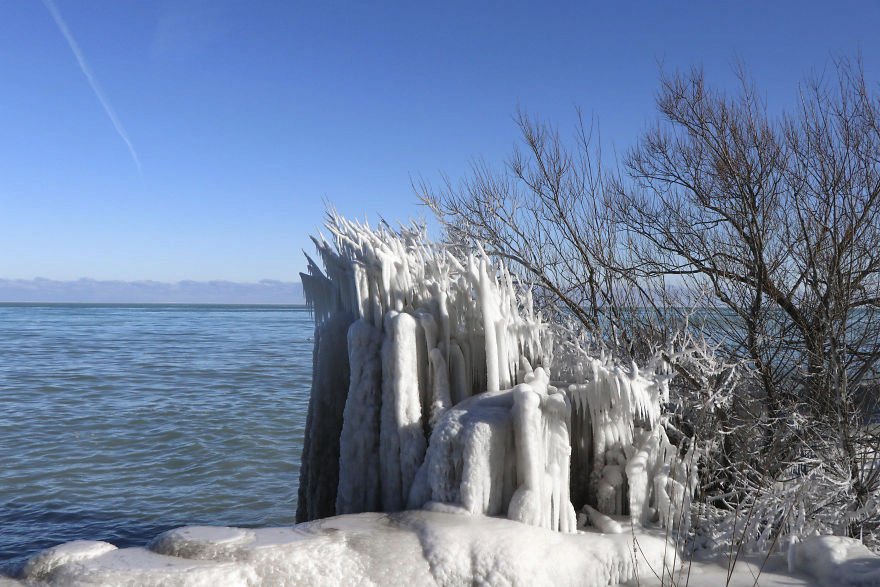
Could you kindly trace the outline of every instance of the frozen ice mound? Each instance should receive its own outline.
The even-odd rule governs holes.
[[[633,554],[633,533],[607,535],[592,531],[566,534],[501,518],[419,510],[388,514],[366,513],[334,517],[285,528],[246,529],[193,527],[175,529],[156,538],[149,548],[91,549],[88,557],[58,556],[63,553],[84,552],[76,542],[39,553],[28,564],[33,574],[25,578],[40,578],[50,585],[127,585],[206,586],[306,585],[315,586],[360,585],[461,586],[465,585],[580,586],[609,585],[658,574],[671,564],[674,550],[659,532],[638,531],[639,554]],[[49,572],[43,572],[37,561],[54,561]]]

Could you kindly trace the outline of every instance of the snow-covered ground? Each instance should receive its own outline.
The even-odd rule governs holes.
[[[789,572],[784,557],[777,555],[770,558],[765,562],[763,558],[739,559],[733,567],[729,570],[727,558],[710,561],[696,561],[679,566],[672,581],[667,574],[664,581],[655,576],[640,577],[638,581],[632,580],[626,583],[627,586],[652,587],[677,585],[695,587],[718,587],[728,585],[732,587],[780,587],[823,586],[824,584],[811,577],[799,572]],[[827,585],[839,585],[832,582]]]
[[[290,527],[253,529],[214,527],[184,527],[159,535],[148,547],[119,549],[105,542],[78,541],[51,548],[33,557],[24,568],[22,580],[29,585],[138,586],[341,586],[438,586],[499,585],[520,586],[688,585],[699,587],[761,585],[767,587],[810,585],[863,587],[880,584],[880,558],[867,551],[857,540],[829,536],[809,538],[793,546],[788,557],[777,555],[769,558],[741,557],[730,571],[726,559],[683,563],[661,530],[632,529],[621,517],[622,533],[605,534],[593,529],[566,534],[502,518],[475,515],[438,504],[428,510],[344,515]],[[21,583],[0,578],[0,585]]]

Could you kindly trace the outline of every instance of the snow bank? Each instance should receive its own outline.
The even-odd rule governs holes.
[[[425,511],[409,511],[392,514],[369,513],[341,516],[289,527],[248,530],[232,528],[180,528],[157,537],[149,548],[94,550],[87,557],[59,556],[82,548],[75,543],[54,548],[54,555],[40,554],[28,563],[25,579],[43,579],[51,585],[90,585],[245,586],[428,585],[593,586],[614,584],[663,573],[673,551],[660,534],[638,531],[639,556],[634,560],[632,534],[607,535],[591,532],[564,534],[499,518]],[[39,562],[53,560],[49,566]]]
[[[631,580],[624,585],[635,587],[668,587],[675,586],[710,587],[817,587],[816,581],[811,577],[797,573],[788,573],[784,557],[774,556],[767,558],[763,556],[749,557],[741,555],[731,569],[729,565],[729,560],[726,556],[721,558],[697,561],[688,561],[676,567],[674,572],[640,577],[638,581]],[[835,587],[835,583],[826,587]]]
[[[869,550],[861,541],[851,538],[827,535],[809,537],[790,543],[788,555],[789,572],[799,571],[808,574],[819,580],[822,584],[844,587],[867,587],[880,585],[880,558]]]

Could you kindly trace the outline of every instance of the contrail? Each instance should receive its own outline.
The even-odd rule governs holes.
[[[51,14],[57,26],[67,42],[76,59],[81,70],[121,139],[125,142],[130,154],[138,169],[142,174],[142,167],[136,151],[125,129],[102,91],[86,61],[77,43],[52,0],[43,0],[43,3]]]

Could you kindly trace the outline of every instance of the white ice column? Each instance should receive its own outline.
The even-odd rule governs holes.
[[[426,443],[422,421],[422,407],[420,401],[418,352],[417,347],[418,324],[415,318],[409,314],[392,311],[385,316],[385,338],[382,345],[382,398],[379,455],[381,474],[380,479],[383,511],[398,511],[404,509],[414,477],[424,458]]]
[[[348,397],[345,407],[340,449],[340,462],[339,485],[336,502],[336,513],[341,514],[377,511],[381,508],[379,451],[380,419],[382,391],[382,363],[380,351],[383,334],[364,318],[352,324],[348,332],[348,352],[351,376]]]
[[[563,394],[555,393],[547,384],[549,379],[543,369],[539,368],[527,377],[527,383],[520,384],[513,388],[514,403],[513,414],[518,489],[511,500],[507,517],[529,524],[565,532],[574,532],[576,527],[576,516],[569,499],[569,467],[570,449],[568,424],[570,407]]]
[[[349,386],[349,368],[347,346],[347,332],[352,319],[348,312],[336,312],[316,328],[313,379],[303,450],[296,520],[300,522],[335,515],[336,496],[339,477],[339,454],[344,412]]]
[[[485,341],[485,360],[487,376],[487,391],[496,391],[500,389],[498,348],[496,324],[498,312],[498,302],[493,281],[487,271],[487,260],[483,258],[480,262],[480,281],[479,285],[480,303],[483,316],[483,322]]]

